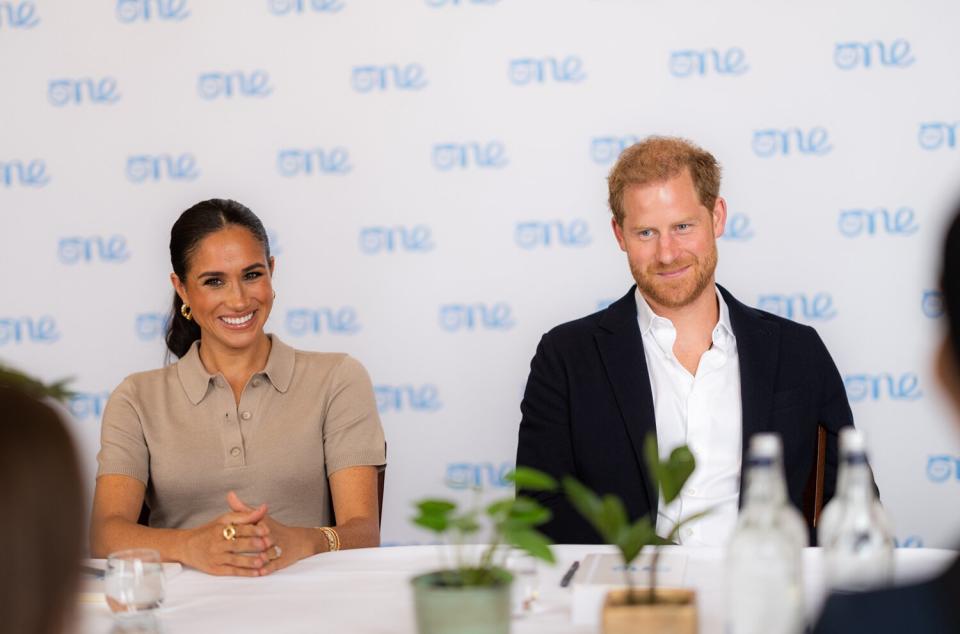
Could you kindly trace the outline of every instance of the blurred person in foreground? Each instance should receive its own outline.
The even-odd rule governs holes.
[[[4,543],[3,569],[0,575],[0,631],[22,634],[58,634],[64,631],[73,605],[82,547],[84,506],[78,461],[71,439],[58,414],[48,406],[23,392],[0,381],[0,505],[6,516],[0,524],[0,543]]]
[[[385,463],[384,437],[370,380],[361,364],[344,353],[299,352],[263,330],[275,298],[271,280],[275,269],[265,229],[253,211],[234,201],[214,199],[198,203],[183,213],[172,228],[170,242],[174,296],[166,347],[179,360],[161,369],[129,375],[113,392],[104,412],[91,529],[91,549],[94,557],[133,547],[155,548],[164,558],[216,575],[261,576],[323,551],[379,545],[378,471]],[[149,514],[148,525],[138,523],[144,503]]]
[[[717,240],[725,231],[727,203],[720,195],[720,167],[713,155],[687,140],[670,137],[651,137],[624,150],[608,177],[612,230],[637,284],[605,310],[554,328],[542,337],[533,360],[521,408],[517,464],[537,468],[559,478],[569,474],[601,494],[613,493],[624,500],[631,520],[647,514],[655,521],[658,534],[667,535],[676,523],[711,508],[711,513],[679,533],[681,545],[719,547],[727,542],[736,525],[741,494],[741,468],[750,437],[757,432],[776,432],[782,436],[788,496],[799,509],[817,460],[818,423],[826,429],[824,503],[834,495],[838,460],[837,437],[841,427],[854,424],[843,381],[821,338],[813,328],[746,305],[714,281],[718,257]],[[662,458],[678,445],[689,445],[698,467],[675,501],[665,506],[642,460],[644,438],[654,432]],[[561,543],[599,543],[600,537],[561,494],[532,492],[554,515],[542,532]]]
[[[850,632],[889,633],[960,633],[960,558],[941,574],[925,582],[859,594],[833,595],[828,599],[814,634],[837,634]],[[960,208],[958,208],[947,233],[941,261],[941,287],[946,318],[946,333],[939,347],[935,361],[936,375],[954,410],[954,425],[960,425]]]

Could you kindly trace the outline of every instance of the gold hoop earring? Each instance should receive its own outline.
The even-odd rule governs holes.
[[[192,320],[192,310],[188,304],[182,304],[180,310],[181,315],[187,320]]]

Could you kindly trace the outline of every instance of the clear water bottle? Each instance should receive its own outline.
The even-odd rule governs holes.
[[[894,549],[892,533],[887,515],[877,499],[871,470],[869,466],[863,434],[851,427],[842,429],[840,436],[841,461],[836,495],[824,509],[818,528],[818,540],[824,551],[827,586],[836,592],[855,592],[886,586],[892,582]]]
[[[798,634],[804,630],[804,617],[802,587],[802,546],[796,530],[798,520],[803,523],[802,516],[787,502],[780,437],[775,434],[757,434],[751,438],[745,469],[746,484],[743,503],[738,523],[727,549],[727,634]]]

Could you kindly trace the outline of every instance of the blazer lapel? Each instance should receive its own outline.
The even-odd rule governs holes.
[[[777,366],[779,362],[779,326],[774,322],[763,318],[759,312],[746,306],[738,301],[725,289],[717,285],[728,307],[731,323],[736,339],[738,353],[740,373],[742,416],[742,465],[746,465],[746,459],[749,440],[753,434],[771,430],[771,413]],[[745,480],[741,475],[740,498],[742,504]]]
[[[617,402],[636,459],[643,475],[643,485],[652,517],[656,519],[659,496],[654,487],[643,458],[644,441],[648,433],[656,433],[654,407],[648,371],[646,366],[642,340],[637,320],[634,286],[624,297],[609,306],[600,320],[595,338],[602,361]]]

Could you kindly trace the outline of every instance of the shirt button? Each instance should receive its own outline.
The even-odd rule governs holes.
[[[230,451],[231,456],[236,457],[238,457],[241,453],[241,449],[238,447],[233,447]]]
[[[684,537],[688,538],[692,536],[693,534],[693,529],[688,527],[687,528],[683,528],[681,532]]]
[[[244,420],[249,420],[252,418],[252,414],[248,411],[244,411],[243,413],[242,411],[241,418]]]
[[[689,488],[686,492],[690,495],[696,495],[697,493],[697,489],[695,488]]]
[[[221,378],[217,378],[215,383],[218,388],[222,388],[224,387],[224,383],[222,379]]]
[[[261,380],[259,379],[254,379],[252,382],[252,386],[255,387],[259,387],[261,383]]]

